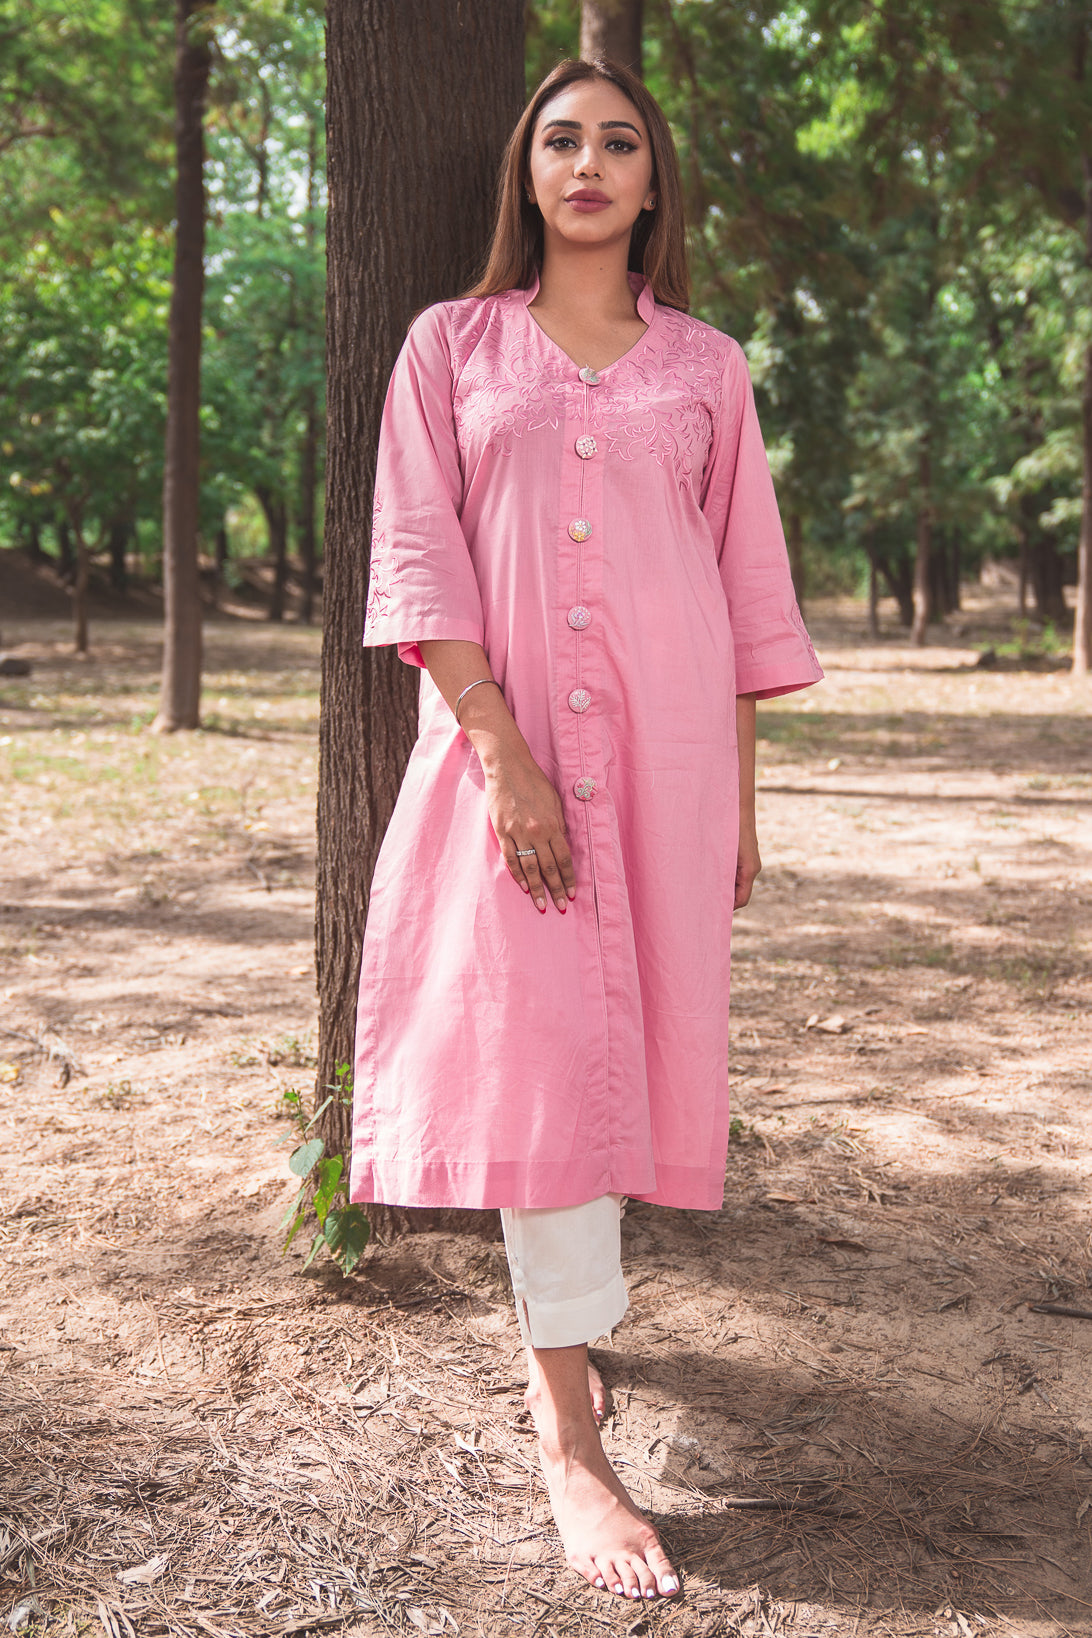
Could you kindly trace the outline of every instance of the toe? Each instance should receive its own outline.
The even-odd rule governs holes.
[[[649,1546],[645,1555],[647,1566],[655,1580],[660,1595],[670,1596],[679,1590],[679,1578],[670,1561],[660,1545],[657,1543]]]
[[[633,1565],[634,1572],[638,1580],[639,1597],[648,1598],[656,1596],[658,1589],[658,1579],[654,1571],[644,1559],[635,1559]]]

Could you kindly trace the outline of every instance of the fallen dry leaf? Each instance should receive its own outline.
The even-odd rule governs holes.
[[[824,1019],[818,1014],[814,1014],[806,1021],[805,1029],[815,1028],[828,1033],[837,1034],[844,1033],[848,1027],[845,1018],[838,1014],[831,1015]]]

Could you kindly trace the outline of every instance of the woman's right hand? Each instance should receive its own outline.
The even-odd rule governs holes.
[[[492,760],[485,770],[489,816],[512,878],[528,893],[539,912],[546,913],[548,892],[560,912],[565,913],[567,902],[575,897],[575,875],[561,800],[555,788],[526,748]]]
[[[483,646],[458,639],[423,639],[419,645],[422,657],[434,681],[478,755],[485,778],[489,816],[510,873],[542,914],[546,911],[548,894],[562,913],[575,894],[575,876],[560,796],[535,760],[507,706],[500,684],[495,682]]]

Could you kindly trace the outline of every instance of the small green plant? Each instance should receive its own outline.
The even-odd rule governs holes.
[[[368,1242],[371,1227],[363,1210],[348,1200],[344,1155],[326,1155],[324,1139],[307,1136],[312,1126],[333,1102],[351,1107],[351,1066],[346,1063],[337,1066],[335,1083],[327,1088],[330,1094],[308,1119],[299,1092],[292,1088],[282,1096],[286,1110],[296,1122],[302,1142],[290,1153],[289,1168],[301,1181],[300,1189],[281,1226],[288,1231],[283,1250],[285,1254],[312,1211],[319,1224],[303,1266],[307,1268],[323,1248],[347,1275],[360,1261]]]

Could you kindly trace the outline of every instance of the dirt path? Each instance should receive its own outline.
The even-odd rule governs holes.
[[[313,632],[219,625],[210,629],[206,732],[163,741],[150,736],[158,654],[152,626],[103,626],[90,664],[64,658],[62,625],[13,628],[37,669],[0,695],[0,1083],[4,1088],[0,1326],[0,1615],[34,1597],[72,1632],[226,1635],[308,1631],[554,1634],[1037,1634],[1092,1633],[1092,1320],[1034,1311],[1042,1301],[1092,1311],[1089,931],[1091,924],[1088,696],[1061,671],[971,671],[968,650],[865,645],[844,613],[815,621],[828,683],[763,709],[762,833],[767,866],[753,909],[738,923],[734,1023],[737,1121],[724,1210],[714,1216],[631,1207],[625,1221],[632,1313],[598,1361],[614,1395],[609,1451],[656,1516],[687,1581],[683,1603],[639,1612],[588,1593],[559,1564],[521,1409],[518,1341],[499,1244],[421,1236],[370,1250],[357,1279],[281,1257],[278,1225],[289,1197],[282,1092],[311,1081],[311,866],[318,644]]]

